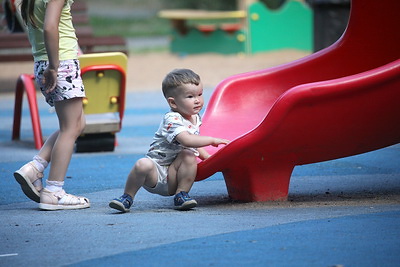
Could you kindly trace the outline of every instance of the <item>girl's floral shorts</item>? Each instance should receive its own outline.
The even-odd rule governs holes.
[[[43,79],[43,74],[48,65],[48,61],[41,61],[35,62],[34,66],[34,70],[35,80],[46,99],[46,101],[50,106],[54,106],[54,102],[73,98],[78,97],[85,97],[85,92],[83,83],[81,78],[79,60],[75,59],[67,60],[61,61],[58,69],[57,80],[57,86],[52,92],[48,93],[45,92],[42,81]]]

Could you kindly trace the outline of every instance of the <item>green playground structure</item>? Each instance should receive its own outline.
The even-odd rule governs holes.
[[[188,10],[164,10],[159,13],[160,17],[170,19],[172,27],[171,32],[170,50],[172,53],[185,54],[191,54],[212,52],[226,54],[242,53],[251,54],[259,52],[269,51],[283,49],[297,49],[301,50],[312,51],[313,47],[313,13],[312,8],[302,1],[294,0],[288,0],[279,8],[274,10],[270,9],[263,3],[259,1],[245,1],[242,10],[234,11],[210,11]]]

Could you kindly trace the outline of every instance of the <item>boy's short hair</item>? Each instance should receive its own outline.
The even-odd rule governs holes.
[[[179,88],[182,84],[190,84],[199,85],[201,81],[199,75],[189,69],[174,69],[174,70],[167,74],[162,83],[162,90],[165,98],[169,97],[174,96],[175,90],[175,89]]]

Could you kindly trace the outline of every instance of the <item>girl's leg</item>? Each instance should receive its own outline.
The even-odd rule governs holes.
[[[40,150],[38,154],[41,158],[45,160],[49,163],[50,163],[51,159],[51,154],[54,144],[58,137],[59,131],[60,130],[57,130],[47,138],[43,146]]]
[[[58,191],[62,189],[62,185],[72,153],[74,143],[84,126],[84,118],[82,108],[81,98],[71,99],[57,102],[56,107],[57,114],[59,119],[60,129],[53,133],[46,141],[44,145],[32,161],[26,164],[14,173],[14,177],[20,185],[25,195],[36,202],[40,202],[40,193],[42,190],[42,183],[43,171],[49,162],[53,161],[50,170],[50,176],[48,185],[55,181],[57,186],[54,191]]]
[[[75,141],[81,133],[85,125],[85,119],[83,113],[82,102],[82,98],[73,98],[71,99],[55,102],[55,107],[59,122],[60,130],[52,135],[49,139],[48,146],[46,146],[40,151],[39,155],[46,159],[48,159],[50,153],[51,163],[48,181],[56,181],[63,182],[68,168],[73,151]]]
[[[47,186],[41,191],[39,208],[46,210],[73,209],[79,209],[91,207],[88,198],[74,196],[66,193],[62,188],[67,170],[72,154],[75,141],[82,131],[84,127],[85,123],[82,106],[82,98],[74,98],[61,101],[55,103],[56,112],[59,120],[59,125],[60,129],[51,151],[51,163],[49,177],[47,181]]]
[[[179,153],[177,157],[174,161],[169,168],[168,172],[168,181],[169,191],[170,195],[177,194],[182,191],[185,192],[189,192],[195,180],[197,169],[197,165],[196,156],[190,151],[185,149]]]
[[[58,130],[48,138],[38,154],[33,157],[33,160],[27,163],[14,173],[14,177],[21,186],[21,188],[26,196],[32,200],[39,203],[40,201],[40,193],[43,188],[43,183],[42,181],[44,169],[46,168],[50,161],[51,157],[51,152],[53,148],[56,139],[58,138]]]

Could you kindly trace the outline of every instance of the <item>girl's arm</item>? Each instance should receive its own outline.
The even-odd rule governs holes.
[[[44,33],[44,40],[49,62],[48,68],[44,71],[44,80],[43,82],[47,93],[51,91],[56,87],[57,79],[57,72],[59,65],[59,30],[58,30],[62,9],[65,3],[65,0],[50,0],[47,5],[46,10],[43,29]]]

